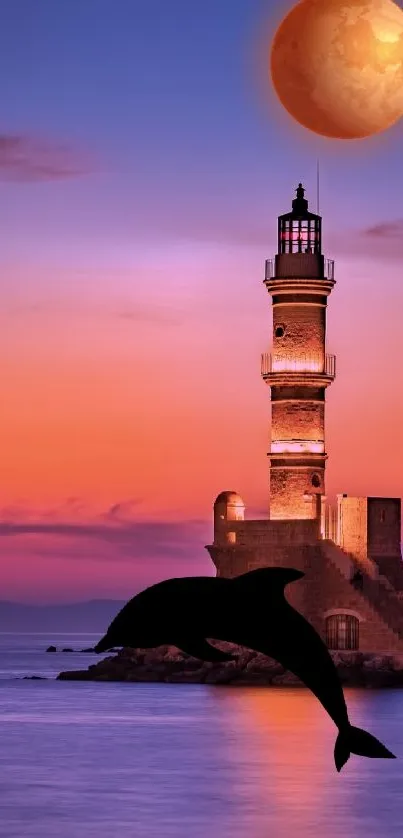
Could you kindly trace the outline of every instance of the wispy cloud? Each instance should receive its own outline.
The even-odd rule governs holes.
[[[363,230],[363,235],[367,237],[386,240],[390,241],[392,239],[403,239],[403,219],[397,219],[390,222],[383,222],[367,228]]]
[[[79,499],[70,499],[59,508],[45,510],[39,514],[18,506],[3,508],[0,512],[0,538],[9,538],[40,537],[43,542],[43,550],[40,544],[30,545],[30,552],[49,554],[69,556],[73,559],[82,557],[84,552],[88,558],[111,560],[110,548],[114,548],[119,559],[129,559],[133,561],[160,560],[190,561],[197,548],[202,548],[208,539],[211,527],[210,523],[202,520],[174,521],[161,519],[149,520],[133,517],[140,500],[131,499],[114,503],[105,511],[91,518],[75,517],[74,512],[81,512],[82,508]],[[70,520],[62,515],[70,508],[71,514]]]
[[[205,523],[198,521],[184,523],[159,520],[155,521],[129,521],[118,526],[112,526],[105,523],[57,522],[43,520],[20,522],[3,520],[0,524],[0,536],[14,536],[28,534],[52,535],[77,538],[89,538],[112,543],[131,544],[135,542],[137,546],[148,544],[151,539],[155,545],[159,545],[170,552],[174,541],[176,546],[184,537],[189,536],[189,531]]]
[[[360,258],[368,258],[372,261],[389,259],[396,260],[403,258],[403,218],[389,221],[381,222],[375,225],[360,229],[335,232],[330,232],[326,239],[328,243],[326,249],[329,256],[336,255]]]
[[[190,242],[206,243],[225,248],[245,248],[256,251],[256,259],[262,259],[277,251],[277,237],[273,220],[264,213],[257,214],[255,208],[252,212],[242,206],[234,213],[225,206],[201,210],[196,209],[192,206],[186,214],[182,208],[173,209],[171,213],[163,216],[156,210],[152,217],[138,217],[137,229],[186,240]],[[350,227],[346,229],[335,229],[330,219],[324,217],[325,246],[327,255],[346,256],[375,259],[400,258],[403,254],[403,221],[399,219],[385,222],[363,229]]]
[[[88,156],[65,143],[33,137],[27,135],[9,134],[0,134],[0,177],[4,180],[10,180],[22,182],[33,182],[54,180],[78,177],[91,173],[94,169],[94,162]]]
[[[115,503],[103,514],[104,520],[112,523],[125,524],[133,522],[133,516],[137,508],[142,502],[142,500],[138,498],[133,498]]]

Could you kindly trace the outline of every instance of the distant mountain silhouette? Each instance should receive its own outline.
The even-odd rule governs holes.
[[[6,601],[0,601],[0,632],[101,632],[105,625],[109,623],[125,603],[119,600],[92,600],[78,603],[51,605],[31,605]]]

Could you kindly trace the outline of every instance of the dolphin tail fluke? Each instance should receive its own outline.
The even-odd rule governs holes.
[[[338,773],[349,758],[351,753],[372,758],[396,758],[394,754],[390,751],[377,739],[366,731],[350,725],[347,729],[340,731],[336,741],[334,752],[335,763]]]

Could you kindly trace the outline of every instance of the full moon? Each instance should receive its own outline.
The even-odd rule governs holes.
[[[275,34],[270,54],[270,69],[273,85],[280,102],[292,117],[309,130],[325,137],[347,140],[367,137],[386,130],[399,120],[403,114],[403,11],[391,0],[301,0],[286,16]]]

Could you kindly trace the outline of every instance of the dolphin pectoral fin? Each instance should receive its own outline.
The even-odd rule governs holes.
[[[174,644],[184,652],[191,656],[207,662],[221,662],[234,660],[234,656],[226,653],[217,648],[212,646],[205,638],[196,637],[187,637],[186,639],[182,640],[177,639]]]
[[[251,592],[263,592],[269,588],[272,589],[283,590],[286,585],[301,578],[305,575],[302,571],[293,568],[271,567],[262,567],[236,577],[231,580],[231,584],[239,586]]]

